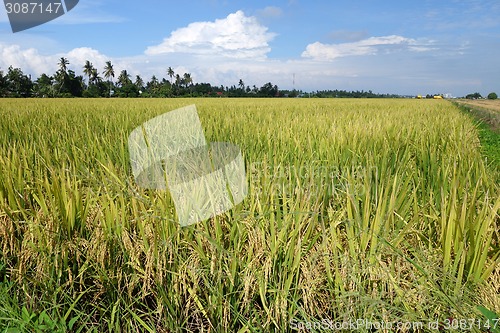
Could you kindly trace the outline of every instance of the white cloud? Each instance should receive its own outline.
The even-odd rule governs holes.
[[[8,45],[0,43],[0,68],[5,69],[12,65],[15,68],[21,68],[25,72],[40,75],[49,68],[51,68],[51,61],[49,56],[41,56],[36,48],[23,48],[18,45]]]
[[[387,53],[394,48],[405,48],[412,51],[417,51],[419,52],[431,50],[430,44],[427,42],[418,42],[417,40],[396,35],[389,35],[391,36],[372,37],[355,42],[334,44],[325,44],[318,42],[313,43],[308,45],[302,55],[305,58],[311,58],[320,61],[331,61],[337,58],[351,56],[374,55],[378,53],[383,47]]]
[[[98,68],[104,67],[105,63],[109,58],[102,54],[98,51],[94,49],[87,47],[79,47],[81,48],[76,48],[67,53],[67,57],[70,63],[77,64],[83,64],[87,60],[93,62],[94,67],[100,67]]]
[[[22,69],[24,73],[33,75],[37,77],[43,73],[50,75],[54,74],[58,69],[58,62],[61,57],[68,58],[69,64],[68,68],[75,71],[76,75],[82,75],[85,62],[88,59],[101,74],[106,61],[112,60],[115,70],[117,76],[122,69],[126,69],[131,74],[140,74],[136,67],[142,61],[131,59],[118,59],[114,60],[94,49],[86,47],[76,48],[68,52],[45,55],[41,54],[36,48],[24,48],[16,44],[9,45],[0,43],[0,69],[6,71],[9,66]]]
[[[218,19],[213,22],[194,22],[185,27],[176,30],[159,45],[148,47],[145,53],[148,55],[154,55],[172,53],[208,54],[234,58],[265,58],[266,54],[270,51],[269,42],[274,38],[275,34],[268,32],[266,27],[260,24],[255,17],[246,16],[243,11],[238,11],[229,15],[223,19]]]

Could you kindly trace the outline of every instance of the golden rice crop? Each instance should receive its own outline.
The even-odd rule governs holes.
[[[285,331],[313,323],[337,323],[365,318],[375,322],[443,322],[448,318],[479,318],[478,305],[500,312],[498,293],[500,252],[499,241],[500,188],[482,161],[476,127],[449,102],[436,100],[272,99],[56,99],[1,99],[0,108],[0,327],[30,330],[137,331]],[[229,141],[241,147],[245,160],[249,193],[246,199],[231,211],[189,227],[180,228],[169,192],[141,189],[134,183],[128,159],[127,138],[133,129],[154,116],[190,104],[196,104],[208,142]]]

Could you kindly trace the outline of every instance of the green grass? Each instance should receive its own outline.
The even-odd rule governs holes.
[[[291,323],[366,319],[372,322],[444,321],[448,318],[482,318],[478,306],[499,314],[500,257],[499,234],[500,188],[493,174],[483,161],[477,127],[457,107],[445,101],[425,100],[196,99],[79,100],[73,99],[1,99],[0,108],[0,328],[8,332],[94,331],[153,332],[189,331],[230,332],[291,331]],[[184,229],[178,226],[173,203],[168,192],[141,189],[135,185],[128,162],[127,137],[135,127],[161,113],[195,103],[208,141],[227,141],[239,145],[245,158],[249,193],[244,202],[228,212]]]
[[[484,108],[456,103],[456,104],[464,113],[469,115],[474,121],[478,130],[478,134],[481,144],[481,150],[486,161],[487,166],[495,173],[498,175],[498,180],[500,183],[500,128],[498,124],[500,123],[500,116],[499,112],[484,109]]]

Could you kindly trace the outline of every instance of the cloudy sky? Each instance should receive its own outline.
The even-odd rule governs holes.
[[[79,4],[65,15],[46,24],[18,33],[12,33],[5,8],[0,8],[0,70],[6,70],[11,64],[36,77],[42,73],[52,74],[56,71],[59,57],[67,57],[70,62],[69,68],[80,74],[85,60],[89,60],[102,71],[105,61],[111,60],[117,73],[124,69],[147,80],[153,75],[168,78],[166,70],[170,65],[177,73],[191,72],[194,82],[209,82],[216,85],[237,85],[240,78],[248,85],[260,86],[269,81],[283,89],[322,90],[326,89],[371,90],[378,93],[418,94],[447,93],[458,96],[477,91],[484,95],[494,91],[500,94],[500,0],[387,1],[363,0],[340,1],[326,0],[283,0],[279,1],[201,0],[178,1],[162,0],[129,1],[107,0],[80,0]]]

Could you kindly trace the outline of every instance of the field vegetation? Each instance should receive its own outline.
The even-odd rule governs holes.
[[[500,175],[500,100],[466,100],[462,99],[454,102],[464,113],[469,115],[478,129],[479,138],[481,143],[481,151],[486,159],[488,168],[492,169],[493,173],[497,175]],[[496,181],[500,183],[500,176]]]
[[[458,107],[444,100],[369,99],[1,99],[0,108],[0,328],[8,332],[176,332],[181,331],[236,332],[287,331],[310,323],[355,321],[412,323],[437,321],[444,328],[448,320],[476,320],[470,331],[483,331],[477,323],[485,324],[484,314],[500,313],[500,185],[481,153],[477,127]],[[231,211],[189,227],[180,228],[169,192],[141,189],[134,183],[128,158],[127,141],[131,130],[157,115],[190,104],[196,104],[208,142],[227,141],[238,145],[244,154],[249,191],[247,198]],[[415,331],[409,326],[402,327],[401,332]],[[357,331],[368,332],[372,328],[363,326]]]
[[[481,120],[487,123],[495,132],[500,133],[500,100],[497,99],[493,100],[470,100],[462,99],[457,102],[468,107],[469,112],[473,112]]]

